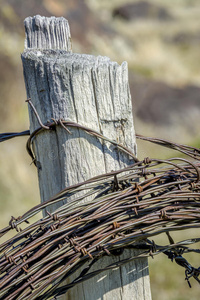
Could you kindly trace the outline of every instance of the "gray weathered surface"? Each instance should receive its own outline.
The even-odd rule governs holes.
[[[50,18],[38,16],[32,17],[27,17],[24,22],[25,26],[26,39],[25,40],[25,49],[29,48],[36,49],[58,49],[65,50],[71,52],[72,47],[71,46],[71,42],[70,29],[68,23],[66,19],[62,17],[58,18],[52,17]]]
[[[131,97],[129,92],[127,64],[119,65],[106,57],[95,57],[90,55],[72,54],[62,50],[55,50],[29,49],[28,45],[22,56],[27,93],[37,110],[41,120],[45,123],[52,118],[70,120],[84,125],[100,132],[104,135],[123,144],[134,151],[136,150],[132,113]],[[73,135],[68,134],[62,127],[57,126],[55,131],[46,131],[37,136],[34,140],[34,150],[37,161],[41,200],[45,201],[65,187],[85,180],[93,176],[121,168],[132,163],[128,156],[119,152],[108,142],[103,143],[99,140],[76,128],[69,128]],[[146,258],[125,265],[117,270],[108,271],[70,290],[63,299],[86,300],[109,299],[151,299],[148,272],[148,264]],[[128,250],[119,257],[106,257],[94,265],[94,268],[99,268],[134,254]],[[29,109],[31,132],[39,126],[34,114]],[[25,26],[31,28],[31,18],[25,22]],[[53,206],[51,212],[57,207]],[[41,24],[41,30],[45,26]]]

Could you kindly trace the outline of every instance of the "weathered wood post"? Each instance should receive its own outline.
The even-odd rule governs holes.
[[[125,62],[120,66],[106,57],[96,57],[89,55],[71,53],[71,42],[68,22],[63,18],[48,18],[37,16],[27,18],[25,22],[26,38],[24,51],[22,55],[25,82],[28,98],[30,97],[43,123],[45,123],[52,118],[70,120],[91,128],[135,151],[136,147],[133,123],[131,98],[129,90],[127,66]],[[68,134],[60,125],[53,131],[47,130],[35,137],[33,145],[37,163],[41,200],[46,200],[67,186],[87,179],[93,176],[121,168],[132,163],[129,156],[121,153],[107,142],[103,142],[95,137],[90,136],[80,129],[76,128],[69,128],[72,134]],[[116,300],[121,299],[147,300],[151,299],[147,259],[139,259],[114,270],[107,271],[81,284],[76,286],[65,295],[63,299],[85,300],[110,299]],[[93,268],[98,269],[136,253],[127,249],[121,256],[102,258]],[[31,133],[40,126],[31,108],[29,109]],[[56,207],[51,207],[52,212]]]

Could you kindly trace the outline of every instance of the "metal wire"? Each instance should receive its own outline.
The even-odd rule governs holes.
[[[137,258],[152,256],[162,253],[185,269],[185,277],[189,285],[192,277],[199,282],[200,268],[195,268],[182,256],[188,252],[200,253],[200,249],[192,249],[187,246],[199,242],[200,238],[192,239],[175,243],[171,237],[170,232],[200,227],[200,190],[199,149],[159,139],[150,139],[137,134],[138,138],[177,150],[193,158],[193,162],[183,158],[175,158],[166,160],[145,158],[141,161],[137,159],[134,164],[124,169],[97,176],[86,181],[66,188],[49,200],[36,206],[18,218],[12,217],[8,226],[0,231],[0,237],[15,229],[17,234],[0,245],[0,299],[52,299],[67,292],[69,288],[102,272],[121,265]],[[31,143],[34,136],[44,130],[50,129],[56,126],[62,126],[70,134],[68,127],[77,127],[101,139],[117,144],[95,131],[76,123],[59,120],[41,126],[28,139],[27,148],[34,161],[34,157],[31,148]],[[141,249],[140,254],[120,261],[90,273],[90,267],[104,255],[119,255],[127,248]],[[167,233],[169,244],[164,246],[156,245],[150,238],[162,233]],[[61,283],[84,265],[84,269],[75,280],[64,286],[60,287]],[[48,206],[64,199],[67,203],[59,208],[52,214],[48,212]],[[29,135],[28,130],[21,133],[0,134],[0,141],[4,141],[15,136]],[[47,210],[47,216],[32,223],[31,218],[43,210]],[[118,144],[119,150],[124,151],[130,156],[130,150]],[[83,201],[89,194],[92,199],[89,203]]]
[[[75,281],[60,289],[59,284],[81,266],[99,258],[104,255],[111,255],[117,250],[133,246],[137,247],[139,241],[145,241],[151,237],[161,233],[190,228],[200,228],[200,185],[198,179],[198,168],[195,163],[190,163],[185,160],[178,164],[175,160],[149,160],[145,159],[123,170],[101,175],[65,189],[48,201],[36,206],[19,218],[12,217],[8,226],[0,231],[1,236],[13,229],[18,231],[17,235],[0,245],[0,299],[15,299],[20,296],[26,299],[49,299],[65,292],[71,287],[104,270],[99,270],[92,274],[82,274]],[[48,205],[63,200],[67,200],[73,194],[75,199],[59,208],[52,214],[48,213],[43,219],[31,224],[27,224],[32,216],[38,213],[45,208],[48,212]],[[170,250],[170,256],[180,263],[182,255],[188,248],[183,245],[168,245],[155,251],[153,255]],[[187,278],[193,277],[198,281],[199,269],[193,269],[189,263],[183,264],[187,271]],[[91,195],[94,194],[93,200],[88,203],[79,202],[86,196],[80,196],[79,192],[84,190]],[[152,255],[152,245],[148,243],[149,247],[138,257]],[[20,230],[21,223],[25,224],[25,228]],[[183,251],[180,255],[180,248]]]

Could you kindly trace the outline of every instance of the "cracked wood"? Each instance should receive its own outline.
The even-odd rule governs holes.
[[[45,123],[52,118],[73,121],[94,129],[113,140],[126,146],[136,152],[136,146],[133,122],[131,97],[129,89],[127,63],[125,62],[120,65],[106,57],[71,53],[71,42],[68,24],[63,18],[48,18],[37,16],[25,20],[26,36],[25,49],[22,57],[27,95],[33,103],[43,123]],[[119,169],[134,162],[127,155],[118,152],[116,148],[107,142],[101,142],[98,138],[88,135],[83,131],[77,128],[70,129],[72,135],[68,134],[62,127],[57,126],[55,131],[46,131],[37,136],[34,140],[34,152],[39,165],[38,172],[41,201],[45,201],[65,187],[86,180],[95,175]],[[71,289],[62,299],[86,300],[111,299],[133,299],[138,300],[151,299],[147,259],[139,259],[114,270],[109,270]],[[134,254],[132,250],[127,250],[120,256],[103,258],[93,266],[93,269],[100,268]],[[30,129],[32,133],[39,125],[34,113],[29,109],[30,123]],[[63,29],[66,35],[68,32],[68,37],[63,39]],[[54,36],[50,38],[52,25]],[[80,269],[71,279],[79,275]],[[49,208],[51,212],[58,206]],[[50,44],[46,39],[52,40]],[[44,31],[49,33],[44,35]]]

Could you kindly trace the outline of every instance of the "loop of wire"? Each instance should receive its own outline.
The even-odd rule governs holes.
[[[183,229],[200,227],[200,176],[199,169],[200,149],[194,148],[160,139],[137,136],[138,138],[177,150],[196,160],[192,161],[181,158],[177,158],[165,160],[145,158],[140,162],[130,150],[115,142],[110,140],[99,133],[77,123],[54,119],[50,122],[43,124],[30,99],[28,100],[41,126],[31,134],[29,132],[0,134],[0,142],[17,136],[30,135],[27,142],[27,149],[36,165],[37,162],[30,148],[35,136],[43,131],[52,131],[58,126],[63,127],[68,134],[73,134],[68,128],[78,128],[101,139],[112,143],[134,159],[135,163],[123,169],[100,175],[78,184],[66,188],[47,201],[36,206],[18,218],[11,217],[9,225],[0,231],[0,237],[14,229],[18,231],[17,235],[4,242],[0,246],[0,299],[12,300],[21,297],[25,299],[48,299],[52,296],[56,297],[63,294],[75,285],[104,271],[117,267],[134,259],[156,255],[163,253],[170,259],[185,269],[185,279],[191,287],[190,279],[193,278],[200,283],[200,267],[195,269],[182,255],[191,252],[200,254],[200,249],[192,249],[187,246],[200,241],[198,238],[175,243],[169,232]],[[121,260],[103,268],[90,272],[91,266],[104,255],[120,255],[127,248],[141,249],[140,253],[124,260]],[[148,238],[161,233],[167,233],[170,245],[160,246]],[[62,287],[58,286],[76,270],[86,265],[77,278],[72,282]],[[55,203],[68,200],[72,195],[75,199],[51,213],[48,210],[48,206]],[[29,225],[29,220],[44,209],[47,211],[47,216]],[[87,192],[93,199],[88,203],[81,202],[87,197]],[[25,227],[21,232],[18,227],[22,222]],[[80,196],[85,189],[85,194]]]

